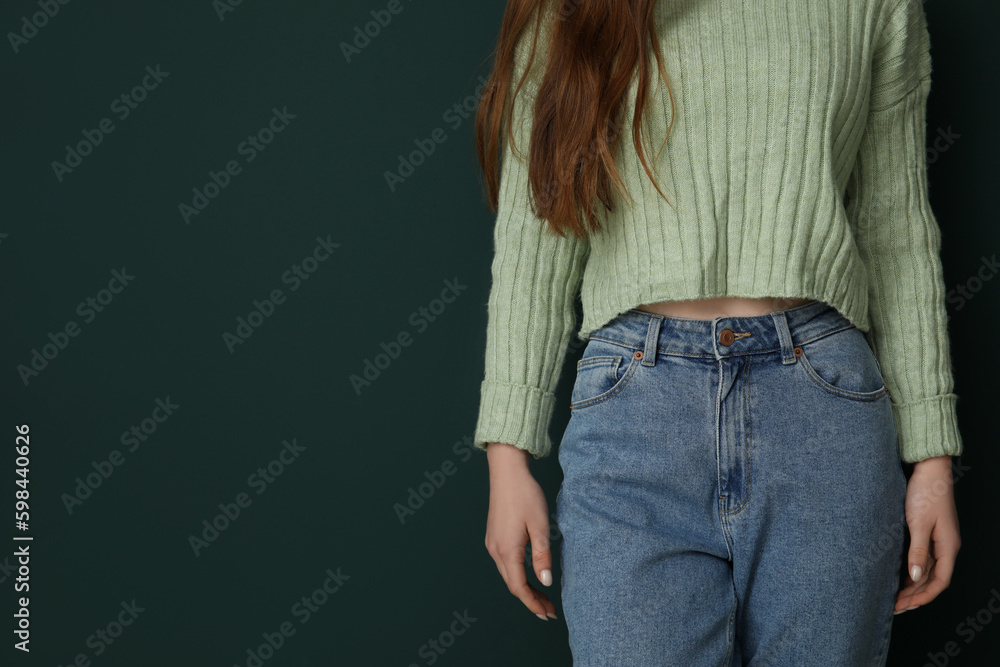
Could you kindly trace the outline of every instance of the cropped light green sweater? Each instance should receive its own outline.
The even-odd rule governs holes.
[[[673,208],[659,195],[640,164],[631,137],[631,106],[623,115],[618,165],[633,203],[620,199],[613,214],[596,207],[605,232],[582,239],[557,237],[531,210],[526,163],[534,96],[544,68],[550,24],[545,22],[529,77],[515,101],[513,119],[517,156],[504,142],[481,399],[474,441],[483,450],[490,441],[512,444],[541,459],[551,453],[549,430],[558,380],[576,320],[574,301],[579,290],[584,317],[577,335],[581,341],[618,314],[643,303],[725,296],[810,298],[829,303],[869,336],[891,394],[902,460],[910,462],[963,451],[956,416],[940,248],[941,234],[929,203],[926,157],[926,106],[931,80],[930,38],[920,0],[817,0],[809,2],[708,0],[681,2],[659,1],[655,10],[660,45],[674,97],[674,126],[659,159],[653,162],[671,118],[671,101],[653,63],[646,153]],[[518,43],[513,84],[525,70],[532,29]],[[634,78],[629,101],[635,105]]]

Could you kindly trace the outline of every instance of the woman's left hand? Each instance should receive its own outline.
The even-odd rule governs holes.
[[[908,482],[905,505],[905,514],[910,534],[910,545],[907,556],[907,580],[898,594],[895,609],[896,614],[928,603],[949,586],[961,541],[953,489],[952,456],[937,456],[914,463],[913,472]]]

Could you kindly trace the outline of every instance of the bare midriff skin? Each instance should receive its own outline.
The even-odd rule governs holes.
[[[813,300],[805,298],[780,298],[774,297],[754,298],[732,297],[713,298],[678,301],[664,301],[636,306],[637,310],[673,317],[702,320],[710,320],[716,317],[748,317],[766,315],[774,311],[783,310],[806,304]]]

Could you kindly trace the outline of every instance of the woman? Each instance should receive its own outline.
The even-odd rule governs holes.
[[[814,3],[648,0],[509,0],[499,37],[494,70],[476,119],[477,146],[496,225],[484,378],[475,441],[488,454],[491,490],[486,545],[510,591],[541,618],[556,617],[550,598],[527,582],[523,551],[530,542],[533,571],[544,586],[552,585],[552,547],[560,548],[562,601],[575,665],[884,664],[893,614],[925,605],[949,585],[960,540],[952,487],[951,456],[960,454],[937,223],[928,203],[925,148],[926,102],[930,86],[929,34],[920,0],[824,0]],[[568,342],[576,324],[575,297],[579,291],[584,318],[576,339],[587,342],[572,385],[571,414],[558,454],[564,477],[557,499],[558,546],[550,543],[549,509],[528,462],[550,454],[549,422]],[[648,161],[646,139],[661,147]]]

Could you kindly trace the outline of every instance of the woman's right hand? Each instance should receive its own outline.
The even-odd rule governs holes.
[[[529,452],[512,445],[494,442],[487,445],[490,481],[490,499],[485,543],[511,593],[520,599],[531,611],[544,620],[549,616],[557,618],[554,605],[545,594],[528,584],[524,565],[525,547],[530,540],[533,565],[536,576],[546,587],[552,584],[552,560],[549,541],[549,526],[547,502],[540,486],[531,474],[529,467]]]

